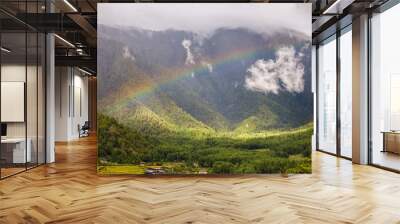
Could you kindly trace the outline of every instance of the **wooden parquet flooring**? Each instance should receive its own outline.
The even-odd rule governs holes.
[[[287,178],[276,175],[224,177],[149,177],[115,176],[101,177],[96,174],[96,147],[95,138],[91,137],[80,141],[57,145],[56,163],[40,167],[7,179],[0,181],[0,223],[143,223],[210,223],[214,224],[227,223],[368,223],[375,224],[400,223],[400,175],[368,166],[353,165],[348,161],[317,152],[313,153],[313,175],[294,175]]]

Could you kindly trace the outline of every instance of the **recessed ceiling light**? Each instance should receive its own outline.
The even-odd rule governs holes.
[[[9,53],[11,52],[12,51],[4,47],[1,47],[1,51],[8,53]]]
[[[337,0],[333,2],[322,14],[326,15],[329,14],[342,14],[344,9],[346,8],[354,2],[356,0]]]
[[[68,0],[64,0],[64,3],[68,5],[74,12],[78,12],[78,11]]]
[[[85,74],[89,75],[90,76],[94,75],[93,74],[85,70],[78,67],[78,70],[84,73]]]
[[[332,12],[330,12],[333,8],[337,7],[338,3],[342,0],[337,0],[332,4],[325,10],[324,11],[322,14],[327,14]]]
[[[75,48],[75,44],[74,46],[73,44],[62,37],[56,34],[53,35],[63,42],[73,48]]]

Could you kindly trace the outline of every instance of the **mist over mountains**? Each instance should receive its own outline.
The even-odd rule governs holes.
[[[285,29],[278,32],[260,33],[244,28],[220,28],[205,36],[192,32],[176,30],[153,31],[136,28],[114,28],[99,24],[98,87],[99,110],[122,121],[141,127],[145,125],[161,131],[173,128],[188,128],[208,130],[244,132],[255,132],[279,128],[288,128],[300,126],[311,121],[313,112],[311,86],[311,47],[309,38],[296,31]]]

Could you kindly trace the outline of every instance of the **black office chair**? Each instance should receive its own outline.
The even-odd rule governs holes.
[[[78,126],[79,132],[79,138],[84,137],[90,136],[89,135],[90,125],[89,121],[85,121],[84,125],[81,128],[79,124]]]

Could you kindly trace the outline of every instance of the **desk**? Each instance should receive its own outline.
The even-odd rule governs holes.
[[[400,132],[396,131],[385,131],[387,132],[382,132],[383,136],[383,151],[381,152],[390,152],[398,154],[400,154]]]
[[[31,162],[31,143],[32,145],[31,139],[28,138],[26,142],[28,143],[25,152],[25,138],[8,138],[4,139],[1,139],[2,149],[2,156],[6,161],[6,163],[11,163],[18,164],[22,163]]]

